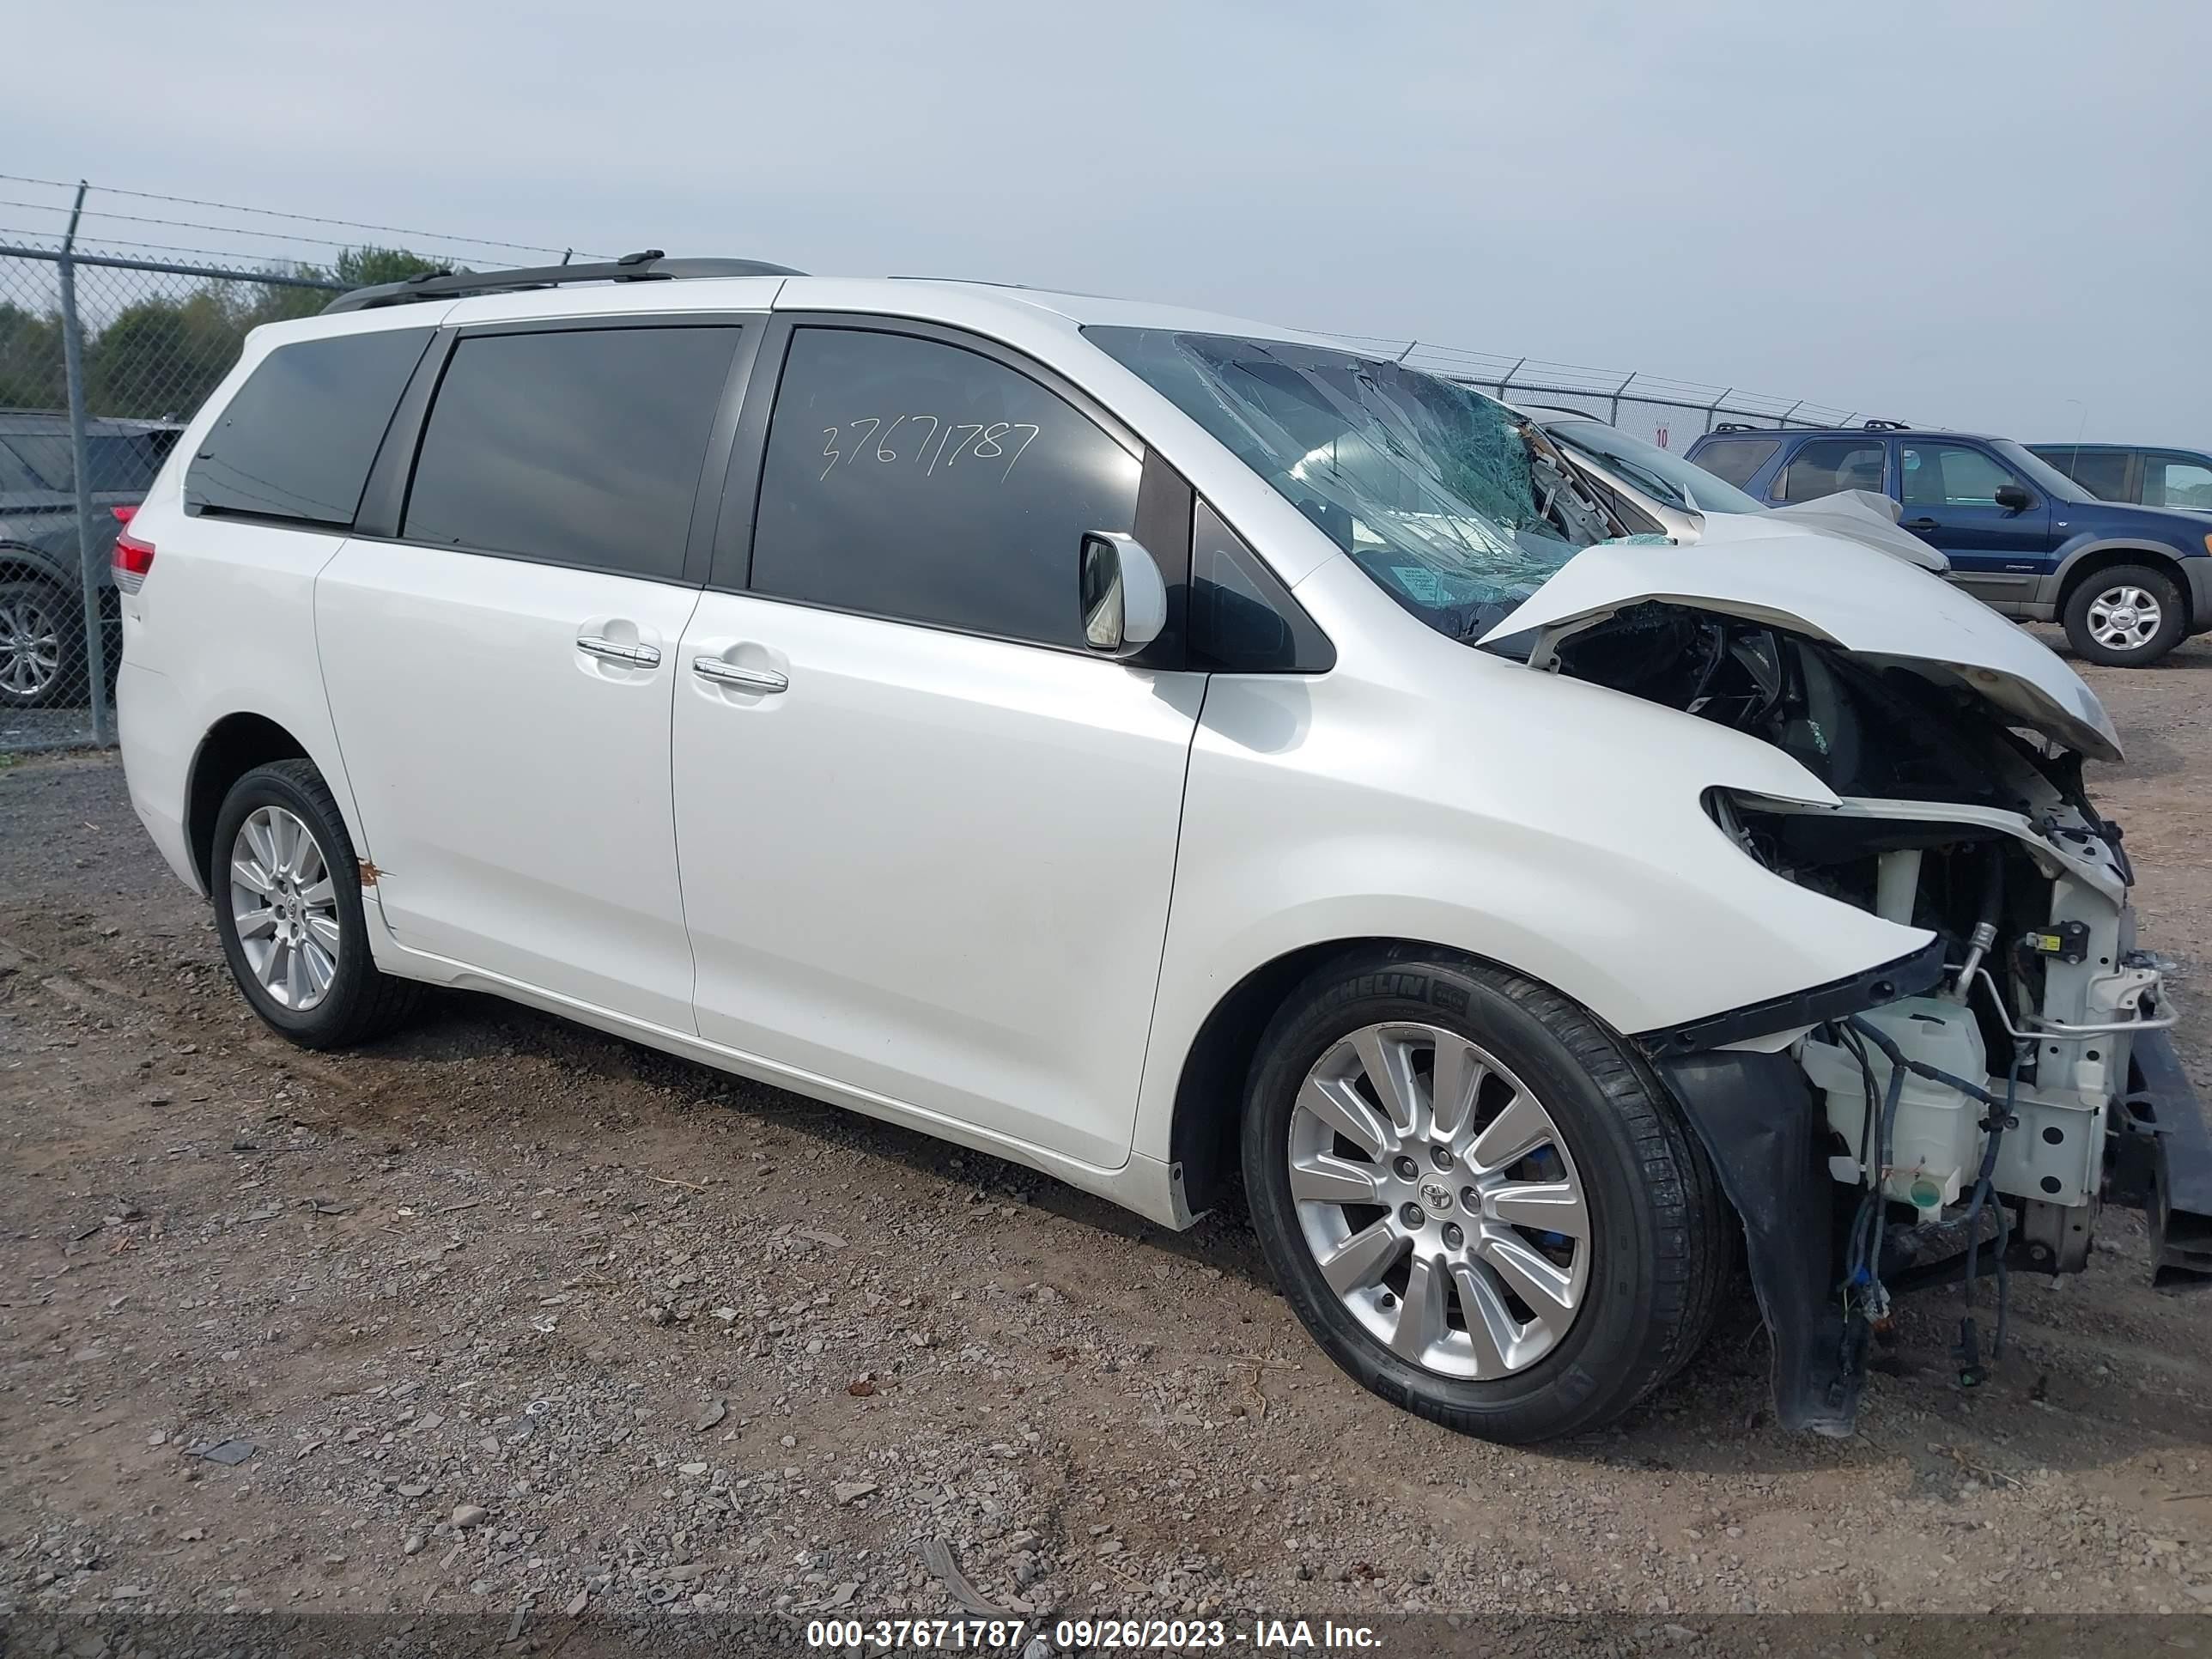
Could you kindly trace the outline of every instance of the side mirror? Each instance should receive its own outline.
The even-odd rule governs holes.
[[[1996,504],[2009,512],[2025,511],[2033,504],[2034,498],[2029,490],[2018,483],[2008,482],[1996,487],[1993,498]]]
[[[1161,573],[1149,551],[1130,534],[1094,532],[1083,538],[1079,570],[1080,606],[1085,640],[1091,650],[1120,659],[1133,655],[1160,635],[1167,620],[1166,591]]]

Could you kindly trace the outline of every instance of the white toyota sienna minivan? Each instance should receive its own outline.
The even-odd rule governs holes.
[[[1181,1228],[1237,1180],[1290,1307],[1350,1375],[1408,1410],[1501,1441],[1572,1433],[1617,1418],[1695,1352],[1741,1249],[1774,1342],[1782,1420],[1835,1433],[1852,1421],[1869,1328],[1910,1283],[2013,1265],[2078,1268],[2112,1168],[2159,1173],[2155,1112],[2197,1118],[2172,1068],[2159,970],[2133,940],[2125,854],[2082,788],[2081,760],[2118,756],[2097,698],[2045,647],[1933,576],[1851,540],[1628,538],[1534,426],[1475,390],[1318,337],[1153,306],[972,283],[808,277],[762,264],[640,255],[608,265],[433,277],[344,295],[322,317],[256,330],[118,542],[123,752],[135,809],[176,873],[209,896],[239,987],[270,1027],[313,1048],[362,1042],[404,1018],[425,984],[483,990],[1027,1164]]]

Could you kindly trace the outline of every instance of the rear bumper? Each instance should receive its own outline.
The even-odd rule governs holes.
[[[186,714],[168,677],[127,661],[119,668],[115,694],[119,738],[129,795],[134,810],[161,855],[177,876],[197,892],[205,893],[189,849],[185,817],[190,773],[200,735]]]

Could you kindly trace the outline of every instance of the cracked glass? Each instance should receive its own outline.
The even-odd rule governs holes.
[[[1575,484],[1548,441],[1522,416],[1473,388],[1389,361],[1322,344],[1199,332],[1092,326],[1085,337],[1145,380],[1220,441],[1323,531],[1370,579],[1428,624],[1461,639],[1483,631],[1584,548],[1611,536],[1613,528]]]

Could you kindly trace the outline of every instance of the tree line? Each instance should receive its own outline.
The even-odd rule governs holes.
[[[335,297],[331,290],[208,278],[179,293],[154,295],[132,302],[95,325],[88,300],[97,300],[102,279],[133,280],[145,275],[104,267],[79,267],[77,282],[88,414],[98,416],[186,420],[238,359],[246,333],[263,324],[313,315]],[[68,407],[62,322],[58,304],[40,311],[0,301],[0,408],[61,410]],[[395,281],[447,266],[404,249],[368,246],[343,250],[330,267],[301,266],[297,274],[357,287]]]

